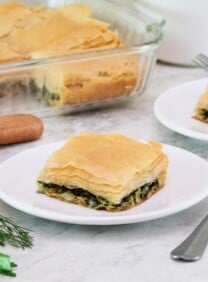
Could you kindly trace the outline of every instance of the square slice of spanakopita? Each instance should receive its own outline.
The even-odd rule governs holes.
[[[200,97],[197,103],[195,110],[195,114],[194,118],[198,120],[203,122],[208,123],[208,87],[207,87],[203,94]]]
[[[166,179],[168,163],[168,157],[162,150],[162,145],[153,141],[147,143],[138,141],[119,134],[107,134],[85,133],[78,136],[70,137],[62,147],[50,155],[45,166],[40,173],[38,180],[38,192],[68,202],[99,210],[116,211],[121,211],[136,206],[146,200],[161,188],[163,187]]]

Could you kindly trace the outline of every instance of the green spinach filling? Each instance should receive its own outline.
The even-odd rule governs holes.
[[[55,101],[59,101],[60,99],[59,95],[58,94],[49,92],[47,88],[46,89],[45,84],[42,89],[39,87],[37,85],[34,80],[31,80],[30,83],[30,89],[32,93],[32,94],[36,95],[37,99],[39,100],[44,99],[48,102],[51,101],[51,102]]]
[[[208,120],[208,110],[206,109],[200,109],[200,114],[202,117],[202,118],[206,120],[207,118]]]
[[[13,81],[10,81],[0,82],[0,97],[5,95],[9,92],[13,93],[15,95],[20,93],[18,92],[22,92],[25,93],[27,89],[27,86],[26,81],[22,80],[17,80]]]
[[[45,100],[49,102],[49,101],[53,102],[54,101],[59,101],[60,99],[59,95],[55,93],[51,92],[44,86],[43,89],[43,95],[45,99]]]
[[[99,196],[96,196],[89,192],[81,188],[73,187],[69,189],[64,186],[61,186],[53,184],[48,184],[39,182],[39,191],[37,192],[48,194],[49,196],[55,194],[59,194],[61,199],[66,201],[73,202],[73,199],[80,199],[86,205],[93,208],[98,209],[104,209],[107,207],[117,208],[121,207],[124,208],[128,208],[129,206],[133,206],[147,199],[149,194],[157,191],[159,187],[158,179],[154,181],[146,184],[140,187],[135,190],[130,194],[122,199],[122,201],[118,204],[114,204],[103,198]]]

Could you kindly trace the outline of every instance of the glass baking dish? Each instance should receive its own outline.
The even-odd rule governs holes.
[[[88,51],[60,56],[32,60],[13,63],[0,64],[0,115],[11,113],[32,113],[41,116],[55,114],[69,113],[103,107],[110,105],[127,101],[134,97],[140,96],[146,88],[153,68],[156,60],[158,47],[162,38],[162,30],[163,20],[157,20],[152,13],[136,3],[135,7],[123,4],[119,1],[113,0],[85,0],[33,1],[20,1],[29,5],[40,5],[52,8],[68,4],[80,3],[89,5],[93,11],[93,17],[110,24],[110,29],[116,30],[125,46],[111,49]],[[8,2],[0,0],[0,4]]]

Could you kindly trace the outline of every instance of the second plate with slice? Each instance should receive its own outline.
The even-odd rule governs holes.
[[[174,131],[187,136],[197,139],[208,141],[208,124],[204,123],[193,118],[196,105],[200,97],[205,90],[208,83],[208,78],[204,79],[198,80],[188,82],[177,86],[170,89],[164,92],[156,101],[154,107],[154,112],[157,119],[165,126]]]

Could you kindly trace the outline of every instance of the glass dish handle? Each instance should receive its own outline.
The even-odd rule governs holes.
[[[150,22],[150,24],[157,24],[162,27],[164,26],[166,22],[164,18],[158,13],[152,10],[151,8],[147,7],[146,7],[145,3],[139,3],[139,1],[138,0],[134,0],[131,5],[133,5],[134,9],[138,12],[146,15]]]
[[[114,0],[115,3],[116,1],[125,5],[125,6],[129,6],[133,7],[134,11],[135,11],[139,14],[144,14],[146,18],[148,18],[150,24],[156,24],[162,27],[165,25],[165,20],[161,15],[154,11],[146,5],[145,4],[143,0],[142,3],[138,0]]]

